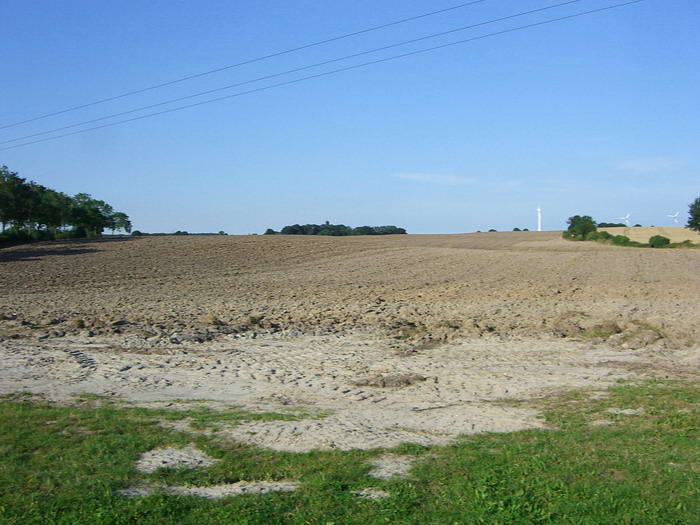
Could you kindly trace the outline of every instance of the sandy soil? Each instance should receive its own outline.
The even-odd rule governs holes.
[[[255,421],[219,429],[216,436],[285,451],[390,447],[400,443],[445,444],[462,434],[542,427],[538,412],[526,402],[564,389],[586,387],[602,390],[620,377],[697,377],[700,354],[698,313],[700,309],[700,251],[635,249],[563,241],[559,232],[520,232],[514,233],[338,238],[275,236],[168,237],[43,244],[0,250],[3,287],[0,291],[0,393],[27,390],[58,401],[86,391],[145,406],[191,407],[194,399],[220,410],[231,406],[309,414],[302,421]],[[195,432],[184,422],[179,429]]]
[[[508,431],[544,427],[538,412],[523,402],[571,388],[605,388],[620,378],[697,376],[697,363],[687,358],[698,352],[661,350],[657,345],[643,350],[631,350],[567,339],[506,340],[496,336],[461,341],[404,355],[382,343],[382,338],[369,339],[365,336],[339,335],[276,339],[239,340],[135,352],[114,347],[112,339],[66,337],[47,343],[13,340],[0,344],[0,392],[28,391],[62,402],[77,394],[92,393],[147,407],[187,409],[202,405],[221,410],[236,406],[255,411],[270,411],[308,414],[300,421],[253,421],[219,426],[215,434],[218,439],[241,441],[281,451],[301,452],[316,449],[389,448],[406,441],[426,445],[449,443],[460,435],[491,431]],[[403,386],[357,386],[376,376],[419,376],[425,379]],[[194,433],[207,431],[190,427],[188,422],[162,423],[175,429]]]

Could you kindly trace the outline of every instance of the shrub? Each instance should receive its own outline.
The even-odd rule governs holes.
[[[659,235],[653,235],[649,240],[649,245],[653,248],[658,248],[665,247],[670,245],[670,239],[666,237]]]
[[[572,237],[572,233],[568,230],[564,230],[562,233],[562,237],[565,239],[569,239]]]
[[[593,231],[586,234],[585,239],[587,241],[597,241],[600,237],[600,233],[596,231]]]
[[[614,236],[608,232],[602,231],[596,233],[598,233],[598,240],[611,240]]]
[[[131,234],[133,236],[142,236],[143,234],[142,232],[138,230],[133,230]]]
[[[617,235],[612,238],[612,242],[614,245],[623,246],[629,245],[630,241],[630,238],[626,236],[622,235]]]

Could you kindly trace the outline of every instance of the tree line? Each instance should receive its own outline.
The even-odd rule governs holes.
[[[106,202],[92,198],[89,194],[81,193],[71,196],[26,179],[11,171],[5,166],[0,166],[0,241],[23,241],[91,237],[100,236],[105,229],[114,232],[121,230],[131,232],[131,222],[125,213],[116,211]]]
[[[362,235],[380,235],[403,234],[407,233],[404,228],[393,226],[366,226],[352,227],[341,224],[330,224],[328,221],[323,224],[309,224],[301,225],[297,224],[285,226],[278,232],[270,228],[265,231],[264,235],[273,235],[277,234],[288,235],[316,235],[339,236]]]

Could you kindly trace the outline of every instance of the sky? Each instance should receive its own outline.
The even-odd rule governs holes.
[[[332,223],[403,226],[411,233],[451,233],[536,227],[536,207],[543,207],[543,229],[562,229],[570,215],[585,214],[606,222],[630,213],[632,223],[674,225],[668,215],[680,211],[684,223],[689,203],[700,195],[700,30],[700,4],[695,0],[646,0],[638,4],[491,37],[140,120],[0,152],[0,163],[29,179],[65,193],[87,192],[129,214],[136,229],[149,232],[191,231],[248,234],[296,223]],[[0,43],[0,126],[337,36],[456,5],[466,0],[266,0],[162,0],[109,2],[105,0],[6,0],[0,4],[3,33]],[[0,142],[356,53],[559,3],[564,0],[485,0],[480,3],[131,96],[0,130]],[[166,109],[386,57],[615,4],[625,0],[581,0],[570,5],[454,33],[158,108]]]

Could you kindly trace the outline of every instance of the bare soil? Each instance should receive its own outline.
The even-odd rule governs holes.
[[[697,306],[700,289],[700,251],[624,249],[599,244],[563,241],[558,232],[506,232],[457,235],[414,235],[374,237],[218,236],[107,238],[101,241],[33,244],[0,250],[0,272],[3,284],[0,294],[0,335],[51,333],[133,334],[146,339],[150,337],[200,341],[219,334],[289,331],[296,333],[338,333],[361,330],[386,334],[402,340],[427,342],[490,333],[528,336],[556,331],[560,316],[574,311],[599,321],[641,319],[677,336],[698,340]]]
[[[144,406],[191,406],[193,399],[218,410],[232,406],[309,414],[303,421],[253,421],[217,429],[218,437],[286,451],[389,447],[405,442],[428,444],[448,443],[461,434],[543,427],[540,415],[529,402],[568,388],[592,387],[599,391],[620,378],[657,377],[697,377],[700,360],[700,250],[659,250],[624,248],[562,240],[559,232],[511,232],[456,235],[418,235],[375,237],[234,236],[107,238],[99,241],[43,243],[0,250],[0,360],[0,393],[28,391],[61,401],[81,393],[98,394]],[[183,423],[180,430],[203,431]]]

